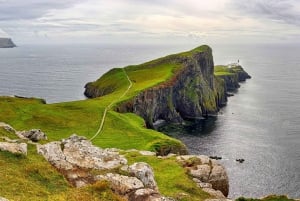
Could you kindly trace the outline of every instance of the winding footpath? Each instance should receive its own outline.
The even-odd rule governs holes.
[[[104,124],[105,120],[108,110],[110,110],[112,106],[126,95],[132,87],[133,84],[129,77],[124,68],[122,69],[129,83],[129,85],[125,92],[117,99],[116,100],[111,102],[105,109],[103,115],[99,128],[95,134],[91,139],[90,137],[90,141],[91,141],[97,137],[101,132],[103,129]]]

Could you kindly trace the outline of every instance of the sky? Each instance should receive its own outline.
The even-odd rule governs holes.
[[[18,43],[76,42],[119,43],[184,43],[188,42],[211,43],[294,43],[300,41],[300,0],[83,0],[0,0],[0,37],[10,37]]]

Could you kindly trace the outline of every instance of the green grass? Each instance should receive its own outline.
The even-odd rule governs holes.
[[[214,74],[217,76],[232,75],[234,75],[238,73],[239,72],[243,72],[243,70],[241,66],[234,66],[230,67],[223,65],[218,65],[214,67]]]

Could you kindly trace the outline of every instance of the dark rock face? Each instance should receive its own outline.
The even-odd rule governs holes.
[[[168,122],[180,123],[185,119],[191,119],[202,118],[207,115],[214,114],[218,111],[220,106],[226,101],[225,87],[223,81],[214,78],[214,66],[211,48],[208,51],[196,53],[189,57],[184,58],[179,61],[182,66],[179,72],[177,72],[173,78],[165,83],[142,92],[136,96],[133,100],[118,107],[118,111],[123,112],[133,112],[144,118],[148,127],[153,128],[153,122],[162,119]]]
[[[0,38],[0,48],[11,48],[16,47],[16,46],[10,38]]]

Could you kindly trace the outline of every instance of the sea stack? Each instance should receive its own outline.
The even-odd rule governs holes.
[[[0,48],[11,48],[16,47],[16,46],[10,38],[0,38]]]

